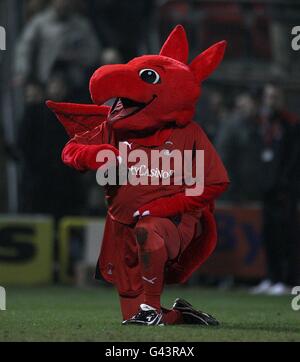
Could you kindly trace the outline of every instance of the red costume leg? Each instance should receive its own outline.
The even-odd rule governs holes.
[[[180,236],[176,226],[168,219],[164,218],[146,217],[138,222],[135,229],[135,232],[139,250],[139,257],[144,289],[144,303],[149,305],[159,310],[161,310],[160,298],[163,290],[164,282],[164,273],[166,261],[174,259],[179,253],[181,242]],[[170,315],[171,311],[166,314]],[[171,320],[175,318],[167,318]],[[178,313],[174,313],[178,316]]]
[[[137,313],[141,304],[144,303],[144,297],[143,293],[135,297],[128,297],[120,296],[120,300],[121,310],[123,318],[123,320],[127,320],[129,319]]]
[[[162,308],[163,312],[163,322],[168,325],[181,324],[183,323],[183,319],[181,313],[181,312],[174,310],[170,310]]]
[[[142,302],[163,311],[163,322],[168,325],[179,324],[183,322],[180,311],[166,309],[160,306],[160,297],[162,293],[165,280],[165,265],[168,260],[174,260],[178,256],[180,249],[185,248],[195,231],[195,221],[191,219],[190,223],[183,217],[180,224],[177,227],[170,219],[153,217],[149,216],[139,221],[134,230],[135,238],[132,240],[133,244],[126,248],[134,251],[134,245],[137,249],[139,258],[139,271],[138,275],[129,273],[124,274],[121,270],[116,271],[117,275],[123,280],[118,283],[123,287],[119,288],[121,309],[124,321],[136,315]],[[136,296],[132,295],[132,290],[140,290]],[[128,288],[131,292],[127,294],[126,289],[127,282]]]

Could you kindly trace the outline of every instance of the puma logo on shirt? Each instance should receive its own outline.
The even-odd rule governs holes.
[[[155,277],[151,279],[149,279],[143,276],[142,279],[147,282],[153,285],[154,285],[156,280],[157,280],[157,277]]]

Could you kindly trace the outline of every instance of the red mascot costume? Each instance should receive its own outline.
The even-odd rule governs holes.
[[[108,169],[120,170],[125,157],[120,151],[120,144],[127,145],[129,152],[142,151],[149,156],[153,150],[160,151],[170,158],[174,150],[184,151],[189,150],[193,155],[199,150],[204,150],[203,193],[189,197],[186,192],[189,187],[186,182],[174,182],[175,176],[171,169],[150,169],[144,164],[134,167],[136,163],[128,161],[126,171],[145,175],[150,180],[157,179],[155,184],[119,184],[105,186],[108,211],[103,242],[96,273],[115,285],[119,294],[124,324],[154,325],[187,323],[191,324],[214,325],[218,323],[211,315],[194,309],[190,304],[182,299],[177,299],[170,311],[162,307],[160,300],[164,284],[185,282],[191,275],[211,254],[215,248],[217,237],[216,226],[213,214],[214,200],[226,190],[229,182],[227,174],[221,161],[202,129],[192,120],[195,112],[195,107],[201,92],[201,84],[218,66],[223,58],[226,46],[226,41],[217,43],[188,63],[188,43],[183,26],[177,26],[166,41],[159,55],[149,55],[136,58],[124,65],[109,65],[99,68],[91,78],[90,90],[94,105],[85,105],[47,102],[48,107],[54,111],[72,139],[63,150],[62,159],[65,164],[80,171]],[[104,162],[99,156],[102,150],[115,156],[116,163]],[[117,99],[112,109],[103,104],[112,99]],[[171,180],[169,185],[163,184],[163,175]],[[194,155],[191,162],[194,170],[196,159]]]

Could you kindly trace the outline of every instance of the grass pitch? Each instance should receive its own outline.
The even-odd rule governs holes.
[[[300,341],[300,311],[296,312],[291,309],[292,296],[280,297],[250,296],[244,292],[222,292],[214,290],[205,290],[198,288],[187,288],[167,289],[164,295],[164,305],[170,306],[175,298],[181,296],[203,310],[213,314],[222,322],[221,327],[179,326],[157,327],[149,327],[121,326],[118,299],[113,289],[109,288],[101,288],[85,290],[81,290],[64,287],[44,287],[42,288],[7,288],[7,311],[0,311],[0,342],[7,341],[134,341],[182,342],[217,341]]]

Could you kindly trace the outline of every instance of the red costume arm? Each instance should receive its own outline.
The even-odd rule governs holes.
[[[174,196],[162,198],[154,201],[142,207],[138,210],[141,217],[144,214],[159,217],[169,217],[184,213],[198,210],[204,208],[209,205],[224,192],[228,189],[229,183],[219,183],[221,184],[210,185],[205,187],[204,191],[201,196],[187,196],[183,193],[178,194]]]
[[[84,133],[78,134],[66,145],[62,153],[62,159],[65,164],[80,171],[85,171],[90,170],[95,171],[105,164],[107,164],[107,161],[99,162],[96,161],[98,153],[101,151],[112,151],[116,157],[119,157],[119,150],[107,142],[109,142],[109,136],[107,128],[104,123],[90,131]]]
[[[83,171],[90,170],[96,171],[107,162],[97,162],[96,160],[97,156],[100,151],[112,151],[116,157],[120,156],[118,150],[114,147],[108,144],[100,145],[87,145],[79,144],[71,140],[65,147],[62,153],[62,159],[65,164],[79,171]]]
[[[107,162],[97,162],[96,160],[97,156],[100,151],[112,151],[118,158],[119,154],[117,149],[109,144],[108,133],[107,128],[105,124],[110,107],[105,106],[89,105],[66,103],[58,103],[50,101],[47,101],[47,106],[53,111],[72,139],[65,147],[62,153],[62,159],[65,164],[80,171],[92,170],[96,171]]]

